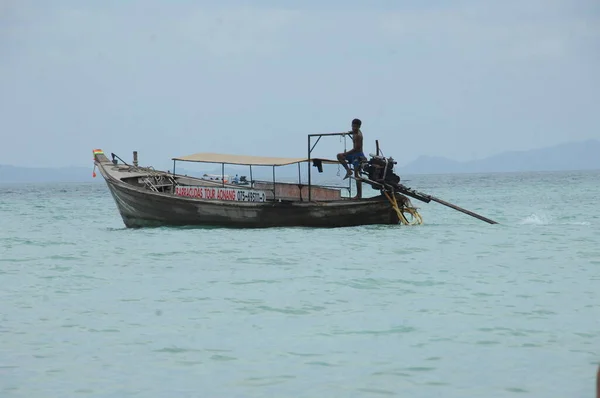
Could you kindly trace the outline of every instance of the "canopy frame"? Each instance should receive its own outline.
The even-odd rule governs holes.
[[[347,131],[342,133],[330,133],[308,134],[308,149],[307,158],[309,163],[308,166],[308,201],[311,201],[311,169],[310,165],[311,157],[312,152],[322,137],[337,136],[342,136],[340,137],[348,136],[352,136]],[[313,160],[313,165],[321,169],[322,159],[316,158],[311,160]],[[351,178],[349,181],[348,189],[351,197],[352,192],[351,185]],[[316,142],[311,147],[311,141],[313,137],[317,137]],[[339,160],[335,162],[339,164]]]
[[[195,154],[173,158],[171,159],[175,161],[180,161],[204,163],[209,163],[228,164],[250,166],[283,166],[306,162],[310,162],[311,159],[303,158],[262,157],[260,156],[236,155],[213,153],[197,153]],[[335,164],[340,163],[336,160],[320,158],[319,160],[324,163]]]
[[[322,164],[339,164],[340,161],[322,158],[311,158],[312,151],[318,142],[321,136],[333,135],[340,136],[347,135],[347,133],[328,133],[326,134],[313,134],[309,135],[309,149],[307,158],[283,158],[220,154],[214,153],[199,153],[186,156],[172,158],[173,162],[173,174],[175,174],[176,166],[177,161],[201,163],[216,163],[221,165],[222,186],[225,186],[224,173],[225,164],[249,166],[250,170],[250,186],[252,189],[254,182],[252,172],[252,166],[261,166],[272,167],[273,189],[273,200],[276,200],[276,181],[275,168],[278,167],[298,164],[298,184],[300,188],[300,200],[302,201],[301,163],[308,163],[308,202],[312,199],[311,190],[312,185],[311,176],[311,164],[322,172]],[[310,146],[311,137],[318,136],[319,138],[312,148]],[[336,186],[335,188],[344,188]]]

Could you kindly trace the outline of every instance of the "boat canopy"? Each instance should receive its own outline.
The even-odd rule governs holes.
[[[313,161],[320,161],[327,164],[335,164],[340,163],[336,160],[318,158],[310,159],[304,158],[291,158],[269,157],[242,155],[237,155],[210,153],[198,153],[194,154],[171,159],[177,161],[229,164],[255,166],[281,166]]]

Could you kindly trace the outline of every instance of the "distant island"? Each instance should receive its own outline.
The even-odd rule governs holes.
[[[460,162],[441,157],[422,156],[415,160],[403,166],[399,165],[398,170],[401,174],[448,174],[471,173],[518,172],[561,171],[584,170],[600,170],[600,140],[588,140],[580,142],[572,142],[544,148],[524,151],[509,151],[493,156],[478,160]]]
[[[600,170],[600,140],[588,140],[581,142],[573,142],[544,148],[525,151],[511,151],[478,160],[461,162],[441,157],[422,156],[406,165],[398,164],[397,169],[400,174],[450,174],[473,173],[512,172],[588,170]],[[104,182],[99,173],[97,178],[92,178],[92,167],[33,168],[4,165],[0,165],[0,183],[67,182]],[[328,166],[322,175],[315,170],[313,176],[315,180],[336,178],[334,167]],[[288,168],[285,172],[277,172],[277,178],[293,180],[297,178],[297,174]],[[258,170],[254,173],[253,178],[270,179],[271,173]],[[178,173],[199,176],[203,173],[191,172],[177,168]],[[220,174],[220,170],[211,167],[205,173]],[[245,175],[249,178],[248,172],[239,175]],[[305,177],[305,166],[302,172]]]

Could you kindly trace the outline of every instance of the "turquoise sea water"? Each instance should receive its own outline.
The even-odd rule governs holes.
[[[600,172],[551,173],[429,176],[412,176],[408,185],[500,221],[501,225],[489,225],[435,203],[419,204],[425,225],[416,227],[376,226],[336,229],[280,229],[258,230],[203,229],[125,229],[105,184],[70,184],[0,185],[0,397],[345,397],[592,397],[600,346]]]

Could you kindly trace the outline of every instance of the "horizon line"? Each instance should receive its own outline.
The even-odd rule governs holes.
[[[482,158],[467,160],[457,160],[444,156],[424,155],[420,155],[413,161],[409,162],[403,166],[396,166],[399,168],[405,167],[422,157],[428,158],[443,159],[458,163],[468,163],[493,158],[504,154],[515,153],[524,153],[546,149],[549,149],[571,144],[582,144],[590,142],[595,142],[600,144],[600,139],[592,138],[574,141],[566,141],[555,145],[538,147],[526,150],[508,150],[500,152],[494,155],[487,156]],[[43,169],[47,170],[66,169],[74,169],[85,168],[88,166],[78,165],[52,166],[26,166],[11,164],[4,164],[0,163],[0,167],[9,167],[27,169]],[[169,159],[164,161],[166,162],[172,160]],[[230,166],[240,166],[231,164]],[[213,163],[216,165],[221,163]]]

